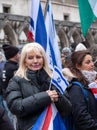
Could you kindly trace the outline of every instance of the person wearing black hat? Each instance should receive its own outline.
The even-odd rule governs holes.
[[[17,47],[7,44],[4,44],[2,47],[3,50],[6,58],[8,60],[12,58],[18,54],[19,50]]]
[[[2,77],[0,82],[2,82],[0,84],[2,88],[2,92],[4,100],[4,102],[5,106],[4,106],[7,112],[9,117],[13,124],[14,122],[13,121],[13,117],[10,112],[7,106],[6,101],[6,89],[8,85],[10,79],[13,77],[15,72],[16,72],[18,68],[18,64],[20,57],[20,50],[16,47],[8,44],[4,44],[2,47],[3,50],[5,55],[6,61],[5,66],[4,64],[4,68],[2,72]]]
[[[12,78],[15,72],[18,68],[18,64],[20,56],[20,53],[18,48],[14,46],[8,44],[4,44],[2,47],[3,50],[5,55],[6,60],[7,60],[4,67],[3,72],[3,76],[2,74],[3,80],[3,95],[5,99],[5,90],[8,85],[9,80]]]

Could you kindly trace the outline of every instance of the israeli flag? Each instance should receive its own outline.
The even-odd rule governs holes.
[[[28,34],[28,38],[29,42],[30,40],[40,43],[46,52],[47,44],[46,45],[47,41],[47,35],[45,25],[44,18],[41,5],[40,0],[31,0],[31,14],[30,18],[31,16],[30,21],[30,25]]]
[[[54,65],[60,67],[58,68],[62,69],[62,65],[61,60],[59,47],[58,42],[57,36],[56,32],[55,27],[53,16],[51,5],[51,1],[49,0],[48,6],[47,7],[47,11],[45,21],[46,30],[47,34],[47,44],[46,53],[48,62],[51,69],[53,70]]]
[[[60,70],[57,66],[54,66],[53,72],[53,76],[51,80],[51,84],[54,84],[59,90],[62,94],[63,94],[69,84],[69,83]]]

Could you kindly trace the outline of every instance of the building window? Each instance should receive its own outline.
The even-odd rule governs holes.
[[[10,13],[11,6],[9,5],[3,5],[3,13]]]
[[[68,21],[69,19],[69,15],[67,14],[64,15],[64,20]]]

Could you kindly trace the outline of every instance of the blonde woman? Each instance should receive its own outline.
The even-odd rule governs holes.
[[[61,115],[63,116],[67,114],[71,111],[71,104],[66,96],[66,94],[62,95],[60,93],[56,88],[55,86],[50,87],[53,89],[49,90],[49,89],[51,77],[52,73],[48,66],[47,60],[46,59],[46,55],[44,50],[40,44],[36,43],[27,43],[23,48],[21,54],[21,56],[19,68],[14,77],[10,80],[7,90],[7,101],[9,108],[13,114],[15,114],[17,117],[17,122],[18,120],[17,126],[17,130],[30,130],[33,126],[35,122],[44,109],[46,107],[52,102],[54,102],[56,105]]]

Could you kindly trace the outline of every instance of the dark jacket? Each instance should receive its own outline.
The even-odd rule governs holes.
[[[70,100],[72,104],[72,112],[75,125],[76,130],[97,130],[97,102],[95,98],[90,89],[86,87],[85,89],[87,90],[88,102],[85,98],[85,95],[83,93],[81,88],[77,85],[73,85],[68,89],[69,97],[70,95]]]
[[[9,108],[13,114],[14,114],[17,116],[18,124],[18,130],[27,130],[32,127],[39,116],[44,109],[46,107],[51,103],[51,99],[50,98],[46,92],[47,89],[48,91],[50,84],[50,79],[46,72],[43,69],[40,71],[32,73],[32,71],[27,70],[27,76],[29,80],[27,80],[23,78],[16,76],[11,79],[8,86],[7,91],[7,101]],[[56,102],[56,105],[60,113],[64,115],[70,113],[71,111],[71,104],[69,100],[68,99],[65,94],[63,95],[62,96],[59,92],[59,99],[57,104]],[[54,89],[55,89],[54,85],[53,88]]]
[[[4,68],[6,61],[2,61],[1,63],[0,61],[0,95],[2,95],[2,72]]]
[[[3,107],[1,105],[0,108],[0,130],[14,130],[14,128],[10,121],[10,120],[7,115]]]
[[[2,87],[3,96],[5,99],[5,92],[8,85],[9,81],[14,75],[14,74],[18,68],[18,63],[10,60],[6,62],[4,66],[1,79],[0,84],[1,88]]]
[[[69,87],[68,86],[68,91],[71,103],[72,103],[72,111],[73,119],[75,124],[76,130],[97,130],[97,101],[94,96],[90,89],[89,90],[88,86],[84,86],[83,84],[83,86],[86,90],[87,91],[88,101],[87,101],[83,92],[81,88],[77,85],[74,84],[72,85]],[[68,68],[65,68],[62,70],[64,75],[68,80],[70,82],[77,81],[77,77],[74,76]]]

